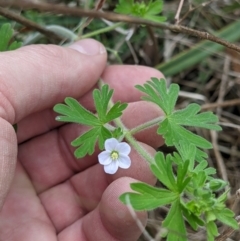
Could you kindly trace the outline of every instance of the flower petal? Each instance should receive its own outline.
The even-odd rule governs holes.
[[[118,159],[118,166],[124,169],[125,169],[129,168],[131,164],[131,160],[128,156],[122,155],[120,155]]]
[[[111,157],[110,156],[110,152],[108,151],[105,151],[101,152],[98,156],[98,160],[100,164],[105,165],[109,165],[112,161]]]
[[[109,174],[115,174],[116,173],[118,169],[118,165],[117,161],[113,161],[108,165],[104,165],[104,171]]]
[[[121,142],[123,143],[118,143],[117,148],[116,146],[116,151],[117,151],[122,154],[125,155],[129,155],[129,154],[131,150],[131,148],[129,144],[125,142]]]
[[[110,151],[110,152],[116,149],[116,147],[119,143],[119,142],[118,140],[114,138],[109,138],[111,139],[107,139],[105,142],[104,147],[105,145],[105,150]]]

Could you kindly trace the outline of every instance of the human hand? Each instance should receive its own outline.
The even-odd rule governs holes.
[[[141,84],[151,77],[163,77],[158,71],[150,68],[134,66],[110,66],[106,68],[106,53],[102,45],[93,40],[83,40],[68,48],[64,48],[56,46],[28,46],[15,51],[0,54],[0,143],[0,209],[0,241],[56,241],[72,241],[76,240],[87,241],[132,241],[137,240],[141,232],[136,222],[125,205],[117,199],[123,193],[130,190],[129,183],[139,180],[151,184],[155,184],[155,179],[152,175],[146,162],[133,151],[130,155],[133,165],[127,170],[119,170],[114,176],[104,173],[103,168],[97,161],[97,152],[92,156],[79,160],[75,159],[69,143],[84,131],[82,126],[74,124],[61,125],[54,120],[55,115],[52,109],[55,104],[63,101],[66,96],[78,98],[85,107],[94,111],[91,96],[91,90],[97,82],[99,76],[115,90],[114,99],[130,103],[123,116],[123,121],[127,127],[131,128],[159,115],[159,110],[152,105],[139,101],[140,93],[132,87],[136,84]],[[156,128],[139,133],[135,136],[149,152],[154,154],[154,149],[163,142],[156,134]],[[136,217],[144,226],[147,218],[146,212],[136,212]],[[12,126],[14,122],[18,124],[17,136]]]

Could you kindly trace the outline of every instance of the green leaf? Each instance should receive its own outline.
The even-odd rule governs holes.
[[[151,1],[148,6],[147,11],[147,15],[156,15],[162,12],[163,6],[163,1],[161,0],[157,0],[155,1]]]
[[[216,224],[212,221],[211,221],[206,224],[207,232],[208,241],[214,241],[214,237],[218,236],[219,235],[218,230]]]
[[[152,102],[158,105],[164,112],[167,116],[171,114],[173,112],[178,96],[179,90],[179,86],[176,84],[171,84],[168,90],[166,86],[166,81],[163,79],[158,80],[157,78],[151,78],[151,81],[147,81],[143,86],[138,85],[134,86],[139,90],[147,95],[148,96],[143,96],[142,99],[148,101]]]
[[[75,147],[79,147],[75,150],[74,154],[77,158],[81,158],[87,155],[92,155],[95,149],[95,147],[98,140],[99,142],[99,149],[101,150],[103,149],[105,140],[111,137],[111,132],[110,132],[104,127],[98,126],[91,129],[80,136],[73,141],[72,141],[71,145]]]
[[[159,124],[158,133],[164,137],[165,143],[169,146],[178,146],[180,142],[185,143],[188,147],[192,144],[197,147],[196,152],[194,159],[200,162],[206,158],[207,154],[200,149],[208,149],[212,148],[211,143],[203,138],[187,130],[185,126],[199,127],[216,130],[222,129],[215,123],[218,119],[213,113],[209,112],[202,113],[198,114],[200,106],[196,104],[191,104],[187,107],[181,110],[173,111],[178,97],[179,90],[179,86],[175,84],[171,84],[168,89],[165,80],[163,79],[152,78],[151,81],[147,81],[142,87],[138,85],[135,87],[146,95],[141,98],[144,100],[152,102],[156,104],[164,111],[165,115],[165,119]]]
[[[10,24],[8,23],[4,24],[3,24],[0,29],[0,51],[4,51],[8,50],[9,41],[11,40],[13,33],[13,31]]]
[[[119,2],[116,6],[115,10],[114,11],[118,13],[125,14],[131,14],[132,12],[132,10],[134,2],[133,0],[119,0]]]
[[[195,162],[196,150],[196,146],[193,144],[188,145],[188,143],[182,141],[181,140],[177,146],[176,144],[176,147],[183,161],[189,160],[189,170],[192,171],[194,167]]]
[[[164,153],[158,152],[157,153],[155,156],[155,163],[151,164],[150,168],[154,174],[158,179],[161,182],[169,189],[173,191],[178,191],[178,187],[172,170],[172,159],[171,155],[167,155],[166,158],[166,160],[163,154]]]
[[[217,220],[216,219],[216,216],[213,211],[208,211],[204,213],[206,214],[205,215],[206,221],[207,223],[213,221]]]
[[[189,162],[188,160],[178,166],[177,173],[177,184],[179,193],[182,193],[185,188],[190,181],[191,181],[191,177],[188,177],[187,174],[189,167]]]
[[[121,116],[122,115],[122,111],[127,108],[127,103],[122,103],[118,102],[113,105],[108,112],[108,109],[109,103],[113,94],[113,90],[109,90],[109,86],[107,85],[103,85],[101,89],[102,90],[95,89],[93,92],[94,103],[95,103],[97,113],[100,121],[104,124],[109,122]]]
[[[56,120],[66,122],[71,122],[80,124],[90,126],[90,129],[77,138],[72,142],[72,145],[77,148],[74,153],[77,158],[81,158],[88,154],[90,155],[93,154],[96,145],[98,144],[99,149],[102,150],[104,146],[104,142],[108,139],[112,137],[119,138],[122,134],[122,130],[119,128],[111,128],[111,131],[103,125],[121,116],[123,110],[127,107],[126,103],[121,104],[120,102],[114,103],[110,109],[109,107],[111,98],[113,94],[113,90],[110,90],[108,85],[103,85],[100,90],[96,89],[93,92],[93,96],[96,108],[97,114],[95,115],[82,106],[76,99],[69,97],[65,98],[65,104],[58,104],[54,106],[54,111],[60,114],[60,115],[56,117]]]
[[[205,149],[209,149],[212,148],[212,144],[203,138],[189,131],[183,127],[177,124],[170,118],[166,118],[160,125],[158,129],[158,134],[163,135],[164,139],[165,139],[168,146],[172,146],[176,145],[181,141],[185,143],[185,145],[189,145],[193,144],[197,147]]]
[[[113,94],[113,90],[109,90],[109,86],[107,85],[103,85],[101,89],[102,90],[96,89],[93,92],[93,97],[96,109],[96,110],[98,114],[99,119],[105,123],[105,118],[108,108],[109,101],[110,101]]]
[[[139,192],[137,193],[125,193],[120,196],[120,200],[125,204],[131,204],[132,207],[136,210],[151,210],[161,206],[169,204],[176,200],[178,198],[178,194],[165,189],[153,187],[147,184],[143,183],[132,183],[130,185],[133,191]]]
[[[227,225],[233,228],[234,229],[239,229],[239,227],[238,223],[234,217],[235,214],[230,210],[226,208],[222,210],[218,210],[215,212],[214,213],[216,216],[218,220]]]
[[[163,5],[163,1],[162,0],[158,0],[146,2],[141,1],[141,2],[130,0],[120,0],[116,7],[114,11],[118,13],[130,15],[147,19],[153,21],[162,22],[166,20],[166,17],[160,16],[155,16],[162,12]]]
[[[198,114],[197,114],[201,109],[201,108],[198,104],[192,103],[193,104],[189,104],[185,109],[175,111],[171,116],[171,121],[178,125],[189,126],[200,127],[208,129],[220,131],[222,129],[219,125],[215,124],[218,120],[217,116],[215,115],[211,112],[206,112]]]
[[[197,228],[198,230],[198,226],[204,226],[204,224],[205,224],[203,220],[196,215],[196,214],[192,212],[182,205],[181,207],[182,211],[183,214],[186,219],[186,220],[196,232]]]
[[[219,203],[223,203],[227,200],[227,196],[229,192],[229,190],[227,190],[219,196],[217,200]]]
[[[125,110],[128,105],[129,104],[125,103],[116,102],[106,114],[106,116],[105,123],[109,122],[121,116],[122,115],[122,111]]]
[[[13,44],[12,42],[8,48],[8,51],[14,50],[19,48],[23,45],[22,44],[21,42],[14,41]]]
[[[201,187],[203,187],[206,181],[207,177],[206,173],[204,171],[200,171],[196,173],[195,172],[193,176],[193,180],[195,184],[195,186],[196,188]]]
[[[77,158],[81,158],[88,154],[90,155],[93,154],[98,137],[100,135],[101,127],[95,127],[84,133],[84,134],[72,141],[71,145],[75,147],[80,146],[75,150],[74,154]]]
[[[163,227],[167,228],[168,232],[167,239],[167,241],[187,241],[187,235],[183,217],[182,213],[181,206],[179,199],[177,199],[177,200],[173,202],[169,212],[168,213],[166,218],[163,222]]]
[[[8,23],[6,23],[2,25],[0,29],[0,52],[3,51],[14,50],[20,47],[21,47],[22,43],[16,41],[10,44],[10,42],[13,36],[13,30],[10,24]]]
[[[54,111],[58,113],[64,115],[62,116],[57,116],[56,119],[57,121],[70,122],[82,124],[90,126],[97,126],[101,125],[101,123],[95,115],[86,109],[81,105],[80,105],[78,101],[73,98],[69,97],[68,96],[65,100],[66,105],[64,104],[58,104],[54,106]]]
[[[209,188],[213,191],[218,191],[222,189],[227,186],[227,182],[221,179],[214,179],[216,178],[213,179],[209,181]]]

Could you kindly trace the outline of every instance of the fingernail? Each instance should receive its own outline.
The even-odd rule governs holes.
[[[70,46],[69,47],[76,50],[81,53],[87,55],[96,55],[106,53],[106,49],[105,48],[102,44],[97,41],[93,39],[83,39],[85,40],[81,40],[77,42],[76,42]]]

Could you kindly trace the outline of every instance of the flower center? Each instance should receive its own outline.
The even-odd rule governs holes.
[[[112,151],[110,156],[111,156],[112,161],[113,160],[117,160],[119,156],[119,153],[116,151]]]

